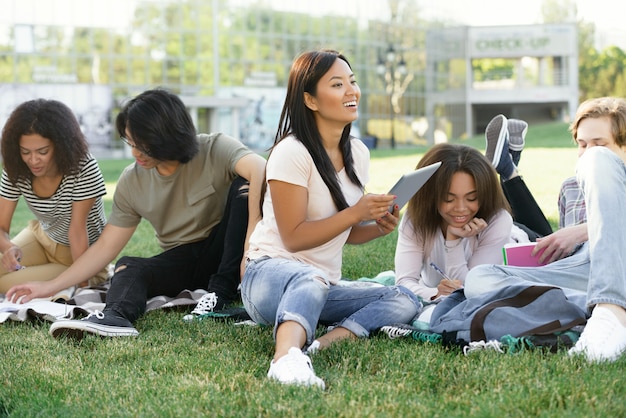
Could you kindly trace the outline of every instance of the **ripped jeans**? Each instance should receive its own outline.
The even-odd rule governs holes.
[[[237,289],[240,282],[240,268],[248,222],[248,193],[247,180],[237,176],[230,187],[223,218],[206,239],[197,242],[180,245],[149,258],[124,256],[118,260],[106,298],[105,314],[110,312],[134,322],[146,312],[148,298],[161,295],[174,297],[184,290],[204,289],[210,292],[215,292],[220,299],[228,303],[239,299]]]
[[[396,323],[410,323],[420,311],[422,305],[414,294],[402,286],[350,287],[339,285],[329,285],[322,271],[310,265],[297,261],[278,258],[264,257],[249,261],[242,281],[241,292],[243,303],[248,313],[255,322],[265,325],[274,325],[274,335],[279,324],[286,321],[296,321],[306,330],[308,345],[315,339],[315,330],[318,324],[340,326],[347,329],[359,337],[368,337],[370,333],[385,325]]]

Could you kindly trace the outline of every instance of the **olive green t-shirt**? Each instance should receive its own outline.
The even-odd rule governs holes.
[[[236,175],[235,166],[239,159],[253,152],[234,138],[217,133],[212,135],[198,134],[199,152],[192,160],[185,164],[180,164],[175,173],[168,176],[161,176],[155,168],[145,169],[133,163],[124,170],[118,181],[114,195],[112,210],[108,222],[118,227],[136,227],[143,217],[153,226],[160,245],[164,250],[205,239],[222,218],[227,196],[231,184]],[[246,224],[248,219],[242,219]]]

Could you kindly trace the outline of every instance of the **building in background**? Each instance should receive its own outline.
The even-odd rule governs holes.
[[[427,70],[426,97],[426,116],[430,126],[442,137],[456,137],[484,132],[486,126],[494,115],[501,113],[509,117],[535,121],[558,120],[572,120],[578,105],[579,93],[577,35],[576,24],[546,24],[540,25],[477,27],[457,27],[429,31],[426,44]]]
[[[97,155],[123,148],[111,125],[123,101],[148,88],[165,87],[180,95],[189,108],[199,131],[206,132],[224,131],[257,149],[267,149],[274,139],[291,62],[301,51],[325,47],[339,50],[349,58],[362,92],[357,129],[364,137],[377,138],[378,146],[387,147],[395,140],[399,145],[432,142],[435,131],[441,127],[452,136],[469,135],[482,127],[488,96],[466,89],[476,83],[467,78],[472,72],[465,42],[460,56],[436,55],[449,50],[448,41],[427,51],[427,33],[439,33],[439,38],[448,36],[444,23],[424,18],[419,0],[345,0],[339,3],[328,0],[313,2],[267,0],[3,0],[0,16],[0,125],[18,102],[43,95],[64,101],[75,110]],[[509,101],[506,96],[519,94],[509,89],[493,95],[495,108]],[[462,29],[455,42],[460,44],[463,37],[483,33]],[[562,64],[568,75],[572,57],[568,51]],[[429,17],[438,6],[437,2],[427,2]],[[465,89],[459,96],[455,90],[458,82]],[[467,109],[466,99],[475,101]],[[463,72],[456,67],[462,61]]]

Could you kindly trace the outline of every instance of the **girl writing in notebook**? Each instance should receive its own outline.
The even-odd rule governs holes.
[[[509,206],[499,184],[498,175],[488,160],[476,149],[465,145],[439,144],[431,148],[418,163],[417,169],[441,160],[441,166],[429,180],[410,200],[405,214],[400,223],[395,259],[396,284],[405,286],[426,302],[434,301],[462,287],[468,270],[476,265],[488,263],[502,264],[502,248],[511,238],[512,219],[509,213]]]

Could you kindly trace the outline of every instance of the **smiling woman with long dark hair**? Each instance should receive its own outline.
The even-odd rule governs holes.
[[[242,283],[242,299],[249,314],[257,323],[274,326],[276,346],[267,376],[282,383],[324,387],[324,381],[315,375],[309,357],[301,351],[303,347],[310,353],[340,339],[366,337],[373,331],[395,322],[409,322],[418,312],[421,304],[409,290],[399,287],[349,288],[337,285],[341,277],[342,249],[346,242],[354,244],[364,243],[393,231],[398,221],[398,208],[389,214],[394,196],[363,194],[363,186],[368,180],[369,152],[363,143],[350,135],[350,124],[357,119],[360,90],[347,59],[336,51],[322,50],[304,53],[293,62],[289,78],[287,94],[281,116],[275,143],[271,150],[266,167],[266,190],[263,202],[263,217],[251,235],[247,266]],[[316,340],[315,331],[318,324],[333,325],[332,330]]]

